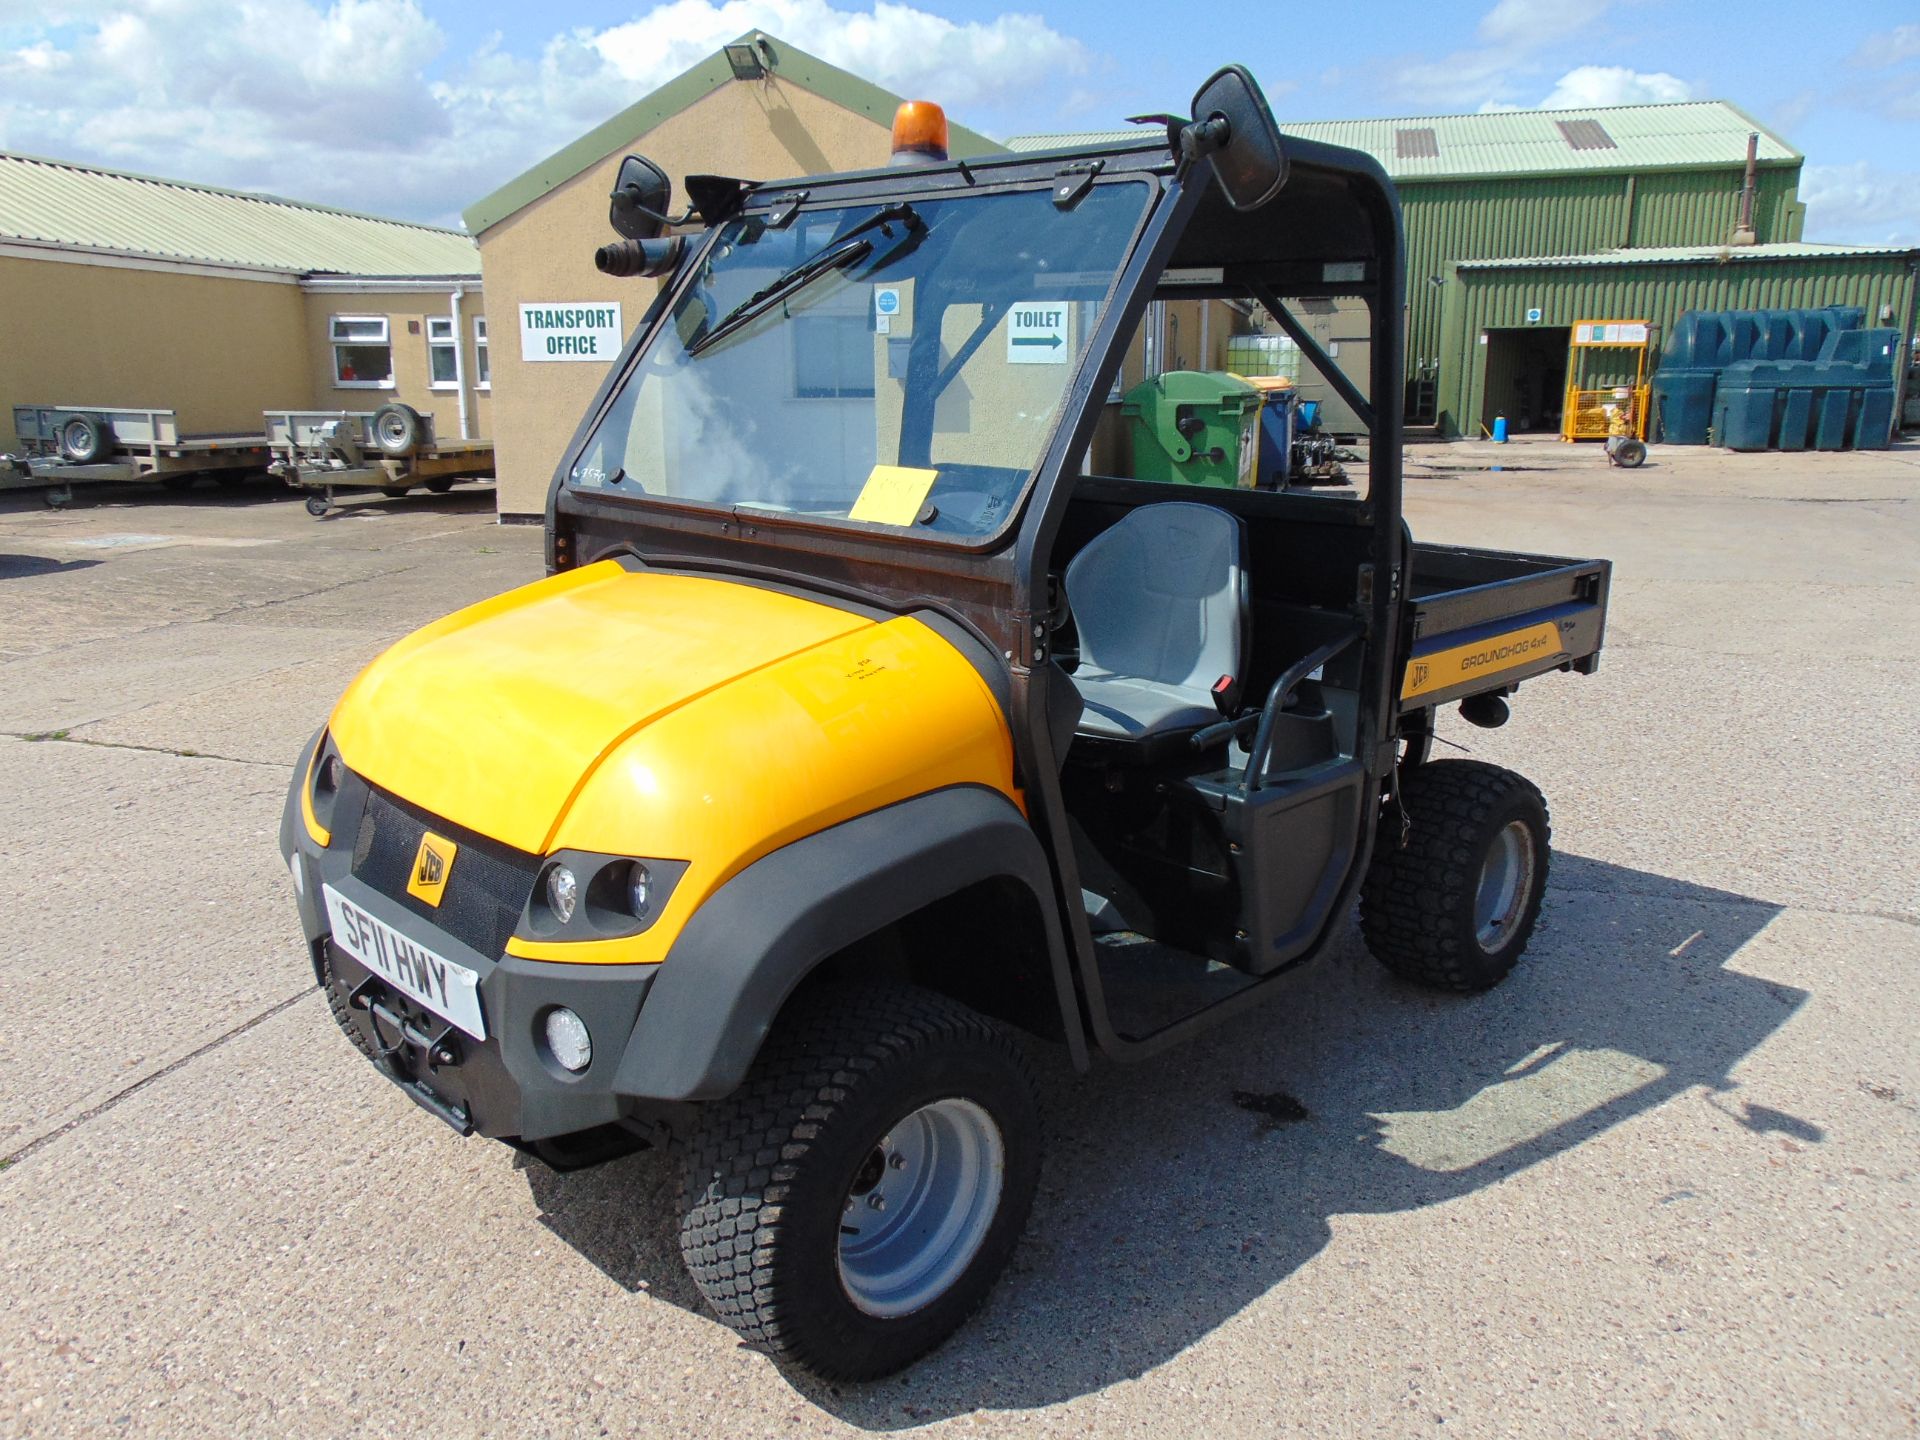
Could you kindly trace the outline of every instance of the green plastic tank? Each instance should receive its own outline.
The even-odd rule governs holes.
[[[1132,444],[1134,477],[1143,480],[1232,488],[1251,488],[1255,485],[1262,392],[1235,375],[1215,372],[1172,371],[1147,380],[1126,394],[1122,407]]]

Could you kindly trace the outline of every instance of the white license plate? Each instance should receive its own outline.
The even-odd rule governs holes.
[[[416,943],[342,896],[331,885],[322,885],[334,942],[381,978],[475,1038],[485,1040],[486,1034],[478,993],[479,974]]]

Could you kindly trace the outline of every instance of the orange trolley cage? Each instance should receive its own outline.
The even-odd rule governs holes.
[[[1649,320],[1607,320],[1580,320],[1572,328],[1567,369],[1568,387],[1562,414],[1561,438],[1565,441],[1608,438],[1612,434],[1626,433],[1645,440],[1648,412],[1647,362],[1655,329]],[[1628,412],[1621,430],[1609,410],[1616,405],[1616,385],[1588,387],[1587,365],[1594,352],[1628,350],[1635,351],[1635,375],[1627,397]]]

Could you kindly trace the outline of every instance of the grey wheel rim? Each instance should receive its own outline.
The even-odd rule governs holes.
[[[959,1279],[980,1250],[1000,1203],[1006,1149],[998,1126],[984,1108],[969,1100],[949,1097],[922,1107],[894,1124],[856,1171],[843,1205],[838,1248],[839,1274],[847,1295],[861,1311],[884,1319],[909,1314],[935,1301]]]
[[[1523,820],[1515,819],[1500,829],[1488,851],[1476,891],[1474,916],[1477,942],[1489,954],[1498,953],[1513,940],[1531,892],[1535,865],[1534,843],[1531,831]]]

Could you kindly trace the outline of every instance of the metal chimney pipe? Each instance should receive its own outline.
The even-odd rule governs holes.
[[[1739,219],[1734,238],[1735,245],[1754,245],[1757,238],[1753,225],[1753,214],[1756,190],[1757,152],[1759,136],[1756,132],[1750,132],[1747,144],[1744,178],[1740,201]]]

